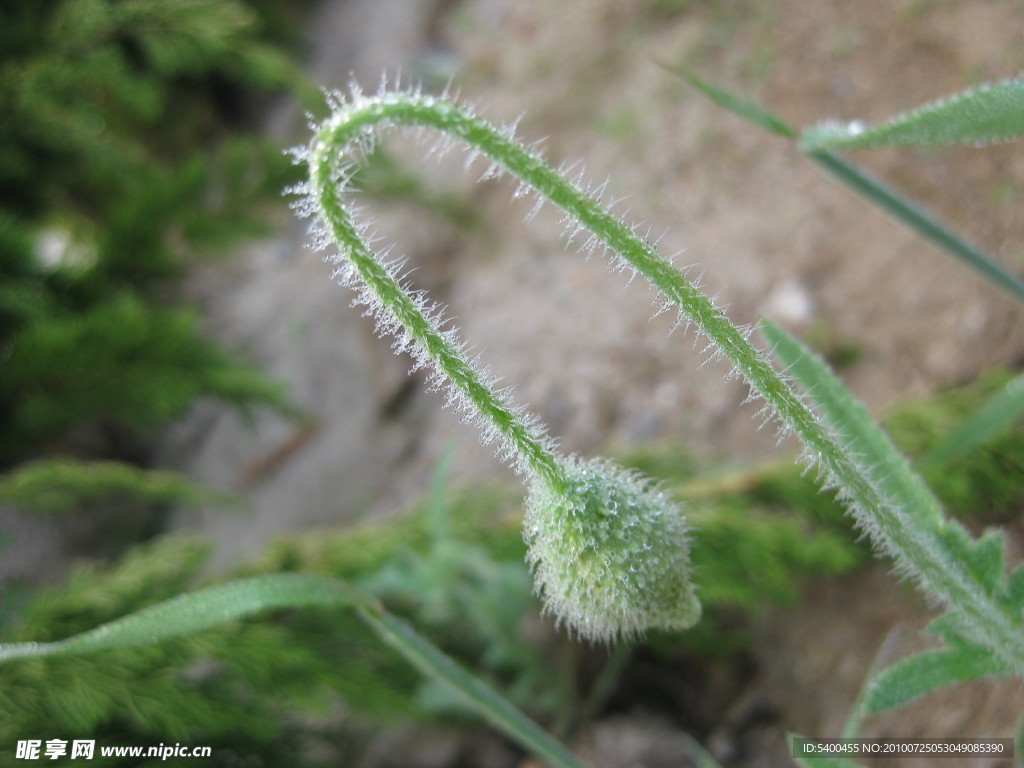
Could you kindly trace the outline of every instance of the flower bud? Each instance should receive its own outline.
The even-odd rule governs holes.
[[[573,459],[562,461],[567,483],[563,490],[540,478],[534,480],[527,501],[524,536],[529,548],[528,559],[534,570],[537,592],[542,595],[546,609],[578,634],[589,639],[609,641],[619,637],[630,637],[651,628],[683,629],[697,622],[701,610],[691,578],[688,528],[680,509],[649,481],[608,461],[583,461]]]

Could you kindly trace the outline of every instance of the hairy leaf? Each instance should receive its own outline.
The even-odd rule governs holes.
[[[205,588],[155,605],[64,640],[46,643],[23,643],[0,645],[0,662],[21,658],[33,658],[65,654],[80,654],[153,642],[163,639],[191,634],[227,621],[270,609],[330,604],[349,605],[367,602],[368,598],[339,581],[309,574],[282,573],[251,578]]]
[[[279,573],[235,581],[202,589],[150,607],[61,641],[46,643],[23,643],[0,645],[0,663],[21,658],[35,658],[67,654],[80,654],[139,645],[198,632],[224,622],[267,610],[322,605],[354,606],[359,614],[383,639],[423,672],[441,681],[466,698],[474,709],[515,740],[556,768],[581,768],[580,763],[560,744],[485,683],[466,671],[404,623],[383,611],[372,597],[340,580],[311,574]]]
[[[869,714],[875,714],[906,703],[939,687],[953,683],[984,676],[1004,674],[1011,671],[1003,661],[973,645],[954,645],[935,650],[928,650],[909,657],[883,670],[874,680],[869,688],[865,703],[865,711]]]
[[[891,503],[903,508],[915,510],[934,524],[941,520],[941,509],[936,499],[888,437],[874,422],[863,407],[821,361],[789,334],[769,321],[762,321],[762,331],[772,346],[775,354],[820,410],[826,421],[835,432],[843,436],[843,441],[850,452],[859,457],[860,462]]]
[[[808,129],[800,136],[800,146],[806,153],[835,149],[858,149],[883,147],[970,144],[976,146],[994,142],[1012,140],[1024,135],[1024,79],[1019,78],[976,87],[928,104],[873,127],[866,127],[859,121],[843,124],[828,121]]]

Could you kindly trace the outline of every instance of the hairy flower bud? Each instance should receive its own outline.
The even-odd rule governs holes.
[[[524,537],[529,547],[528,558],[534,569],[537,590],[542,596],[547,609],[580,635],[592,640],[610,641],[618,637],[629,637],[651,628],[684,629],[697,621],[701,610],[691,577],[688,529],[680,509],[648,480],[607,461],[565,460],[564,467],[569,487],[564,491],[539,478],[533,482],[527,502]]]

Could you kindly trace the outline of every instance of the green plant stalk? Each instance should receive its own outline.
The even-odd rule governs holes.
[[[855,517],[879,548],[893,556],[902,570],[915,576],[921,586],[948,606],[974,618],[980,627],[980,641],[1024,671],[1024,636],[1018,624],[1000,610],[985,589],[958,562],[951,562],[934,520],[925,510],[901,509],[896,500],[888,498],[854,456],[850,456],[763,356],[748,342],[748,333],[732,324],[720,309],[653,247],[598,202],[510,136],[460,107],[426,95],[390,92],[341,104],[318,131],[309,156],[312,204],[319,209],[332,237],[354,264],[370,290],[457,389],[462,392],[510,443],[530,469],[559,484],[558,460],[495,394],[384,268],[363,241],[341,199],[340,182],[346,172],[345,148],[366,142],[376,126],[426,126],[460,140],[485,155],[568,214],[661,291],[727,357],[776,416],[802,441],[807,455],[839,489]]]
[[[358,275],[362,285],[361,301],[376,315],[379,331],[397,336],[396,349],[411,348],[419,365],[432,364],[436,383],[449,386],[449,397],[484,430],[484,443],[499,440],[501,456],[515,459],[515,469],[530,479],[523,530],[537,589],[547,609],[578,634],[598,641],[633,635],[653,626],[682,629],[699,619],[700,609],[689,567],[689,531],[682,513],[654,484],[606,461],[585,461],[556,454],[554,444],[537,422],[509,403],[477,369],[452,330],[442,331],[442,321],[420,293],[411,292],[396,275],[401,266],[387,265],[371,250],[342,199],[344,185],[352,171],[352,164],[371,148],[375,128],[396,125],[426,126],[463,141],[508,168],[547,199],[569,210],[587,204],[587,219],[604,218],[606,231],[617,220],[508,135],[449,102],[418,94],[384,93],[377,97],[336,104],[335,111],[318,130],[307,156],[310,174],[302,209],[318,215],[318,234],[330,236],[347,262],[340,272],[347,281]]]
[[[874,424],[866,410],[828,369],[826,365],[793,337],[769,321],[762,321],[762,332],[786,370],[809,394],[827,423],[831,424],[836,432],[842,431],[842,440],[847,451],[860,457],[868,466],[866,471],[885,498],[902,500],[903,506],[914,510],[925,528],[938,530],[945,524],[939,502],[894,445],[888,435]]]
[[[421,671],[442,681],[467,700],[475,710],[501,731],[554,768],[582,768],[582,764],[564,746],[480,680],[467,672],[414,631],[408,624],[389,614],[366,607],[357,607],[357,613],[381,638]]]
[[[824,170],[931,242],[952,255],[1019,301],[1024,301],[1024,283],[984,252],[952,232],[922,209],[902,197],[879,181],[842,158],[829,151],[815,151],[807,153],[807,157]]]
[[[434,128],[460,136],[473,145],[480,128],[471,121],[453,119],[460,112],[450,108],[437,109],[441,102],[382,97],[365,103],[365,109],[348,113],[336,112],[319,131],[309,156],[310,176],[315,202],[334,242],[341,248],[373,295],[405,331],[409,337],[434,363],[456,390],[471,403],[516,454],[527,470],[542,477],[557,489],[566,488],[567,482],[559,461],[544,436],[499,395],[467,358],[460,346],[429,317],[420,302],[416,301],[370,249],[342,201],[339,177],[346,172],[345,159],[339,150],[364,136],[366,126],[389,121],[414,124],[427,115],[434,119]],[[421,106],[428,103],[436,109],[424,110]]]

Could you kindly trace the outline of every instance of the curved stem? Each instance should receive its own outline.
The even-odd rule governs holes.
[[[734,325],[717,306],[652,246],[598,202],[501,129],[495,128],[460,106],[426,95],[391,92],[341,105],[319,129],[309,158],[313,198],[330,232],[378,300],[422,350],[510,444],[529,469],[558,484],[563,482],[558,460],[537,430],[526,429],[513,410],[503,403],[397,283],[364,244],[342,204],[339,180],[346,170],[345,148],[366,140],[376,126],[428,126],[469,145],[536,190],[541,197],[555,204],[660,290],[723,353],[780,420],[802,441],[808,455],[838,487],[863,528],[906,572],[912,573],[931,594],[980,623],[987,643],[1019,668],[1024,668],[1024,641],[1015,622],[998,607],[987,590],[956,562],[942,540],[942,520],[931,510],[903,509],[891,501],[866,469],[838,442],[766,359],[748,340],[748,333]]]
[[[452,334],[442,331],[439,322],[431,317],[423,302],[409,293],[396,277],[369,248],[341,199],[342,189],[339,179],[347,170],[344,152],[349,143],[358,138],[366,125],[389,119],[409,122],[417,112],[405,99],[379,99],[366,102],[364,108],[337,112],[318,132],[309,159],[312,195],[330,234],[354,267],[379,306],[390,315],[406,335],[433,364],[451,387],[471,404],[511,453],[517,456],[526,471],[542,477],[555,488],[563,488],[567,482],[559,460],[542,430],[501,397],[474,366]],[[400,114],[387,114],[397,109]]]

